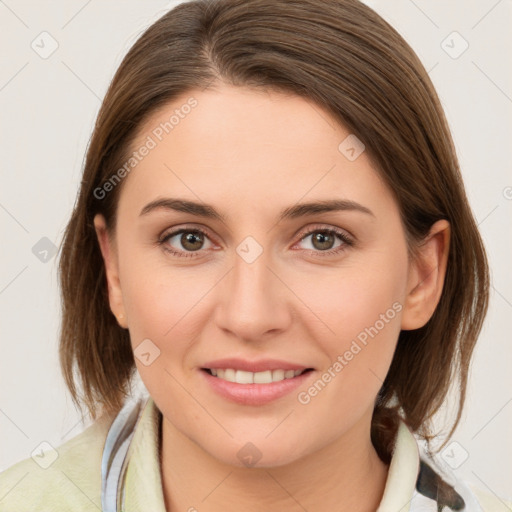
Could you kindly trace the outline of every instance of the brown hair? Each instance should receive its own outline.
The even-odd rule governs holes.
[[[372,439],[381,458],[388,460],[399,413],[412,430],[430,439],[432,416],[439,410],[454,380],[459,384],[458,408],[450,435],[458,424],[464,403],[470,359],[487,309],[489,280],[485,250],[466,197],[450,132],[439,99],[421,62],[403,38],[375,12],[357,0],[195,0],[178,5],[150,26],[130,49],[113,78],[102,105],[90,140],[78,199],[64,236],[60,264],[63,316],[60,343],[60,359],[64,377],[76,405],[85,404],[94,420],[99,405],[106,411],[117,411],[123,403],[135,365],[127,330],[120,328],[110,311],[104,267],[92,220],[96,213],[104,214],[110,233],[115,233],[116,207],[122,183],[101,199],[95,193],[126,160],[138,129],[151,114],[181,94],[222,83],[291,93],[312,100],[328,111],[363,142],[373,163],[396,197],[411,252],[438,219],[447,219],[451,225],[450,251],[443,293],[432,317],[423,328],[400,333],[394,358],[377,400],[372,423]],[[83,394],[79,396],[77,380],[81,381]]]

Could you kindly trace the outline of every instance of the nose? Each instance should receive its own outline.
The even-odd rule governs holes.
[[[264,250],[254,261],[236,253],[233,258],[233,267],[219,284],[217,306],[215,314],[215,320],[218,327],[238,338],[245,341],[262,341],[272,335],[287,330],[292,320],[292,300],[293,294],[287,286],[276,265],[272,263],[269,252]]]

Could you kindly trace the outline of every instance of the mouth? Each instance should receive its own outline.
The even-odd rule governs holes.
[[[262,406],[289,395],[300,386],[305,386],[315,372],[313,368],[304,368],[286,369],[282,368],[264,369],[260,368],[255,372],[226,367],[222,368],[213,366],[200,368],[200,374],[204,376],[205,382],[214,393],[227,400],[245,406]]]
[[[269,384],[279,382],[297,377],[306,373],[313,371],[313,368],[295,369],[277,369],[254,372],[231,368],[201,368],[201,370],[218,379],[229,382],[240,384]]]
[[[248,406],[261,406],[267,404],[291,394],[300,386],[305,386],[313,377],[316,372],[315,368],[282,359],[250,359],[235,357],[204,361],[198,369],[209,389],[219,396],[229,401]]]

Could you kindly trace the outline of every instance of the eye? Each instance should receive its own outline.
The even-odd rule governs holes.
[[[302,242],[311,237],[309,250],[315,254],[322,257],[339,253],[354,245],[353,241],[348,234],[341,230],[336,228],[315,227],[301,234],[301,239],[299,243]],[[338,245],[335,245],[338,240]]]
[[[165,234],[158,242],[164,250],[178,257],[197,257],[197,255],[193,253],[209,248],[208,247],[204,248],[205,239],[209,241],[207,233],[199,228],[183,228]],[[182,249],[179,246],[177,250],[175,245],[181,245]]]
[[[166,233],[158,240],[158,244],[167,252],[178,257],[201,257],[202,251],[210,249],[213,245],[206,231],[200,228],[190,228],[184,227],[179,229]],[[306,249],[316,256],[323,257],[340,253],[355,244],[348,234],[340,229],[331,227],[327,228],[323,226],[321,227],[314,227],[305,232],[301,233],[299,244],[307,239],[311,237],[310,247]],[[208,241],[206,248],[204,241]]]

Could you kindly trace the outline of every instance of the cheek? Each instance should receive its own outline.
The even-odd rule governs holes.
[[[401,253],[375,251],[349,266],[342,266],[338,269],[331,269],[317,273],[314,277],[306,276],[299,278],[302,282],[300,296],[306,298],[305,303],[320,320],[331,337],[342,342],[356,337],[359,333],[372,326],[384,315],[387,325],[399,322],[399,306],[405,299],[404,292],[407,281],[407,262]],[[382,327],[379,321],[378,326]]]
[[[195,280],[181,278],[180,272],[174,272],[171,277],[166,269],[152,267],[151,269],[139,268],[135,265],[131,267],[132,272],[123,284],[123,296],[129,324],[130,339],[138,372],[146,387],[159,404],[165,404],[170,393],[179,402],[187,403],[187,397],[183,393],[178,382],[182,381],[181,373],[188,362],[186,357],[198,336],[194,330],[196,311],[193,306],[199,302],[205,292],[189,284]]]
[[[190,279],[183,279],[179,273],[175,273],[171,279],[166,277],[167,272],[159,273],[155,270],[151,272],[145,272],[142,279],[137,279],[132,275],[129,284],[123,286],[123,292],[133,345],[136,345],[139,338],[153,338],[158,345],[163,345],[173,339],[173,347],[176,348],[176,341],[182,338],[184,329],[190,329],[191,321],[194,315],[194,305],[198,303],[205,292]]]
[[[328,368],[338,360],[343,368],[337,367],[344,376],[338,382],[368,394],[375,394],[382,384],[391,363],[399,333],[407,279],[407,253],[404,246],[368,252],[358,262],[344,268],[340,267],[337,278],[331,273],[314,280],[314,286],[310,286],[306,295],[308,307],[315,313],[316,338],[322,345],[323,352],[327,355],[326,364]]]
[[[120,275],[122,284],[123,300],[129,324],[130,337],[134,350],[144,339],[149,339],[157,346],[161,353],[159,362],[168,367],[183,363],[187,351],[197,338],[207,315],[205,309],[207,302],[208,292],[212,290],[218,280],[218,276],[209,269],[198,267],[173,267],[160,256],[158,258],[150,257],[142,251],[126,251],[120,265]]]

